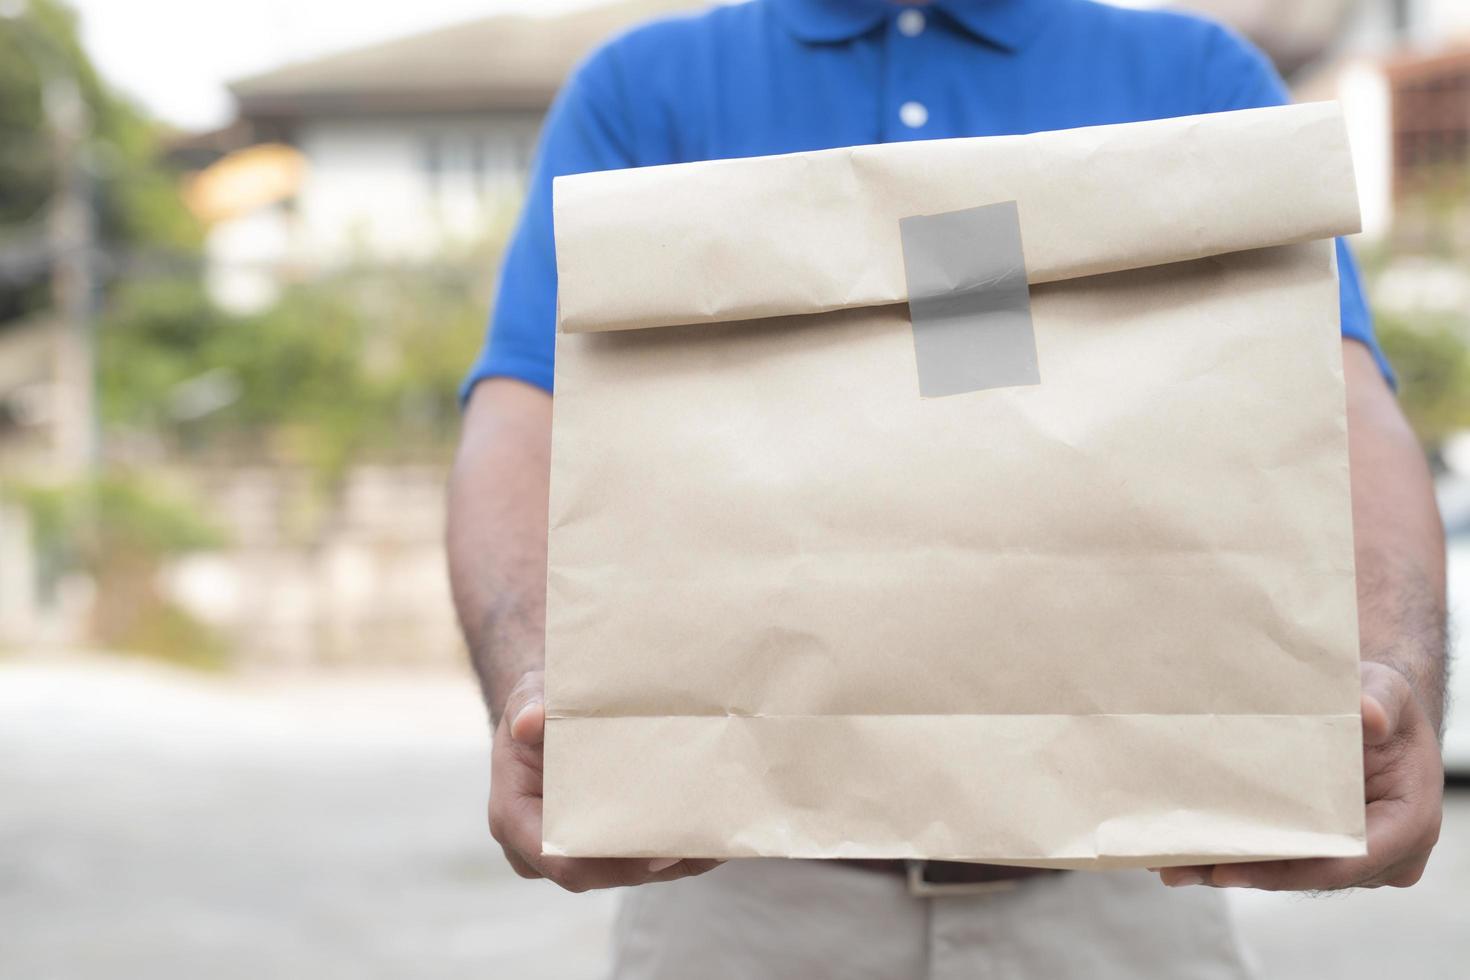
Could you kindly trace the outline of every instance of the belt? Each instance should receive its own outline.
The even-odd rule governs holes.
[[[843,863],[869,870],[905,876],[910,895],[921,897],[990,894],[1014,889],[1024,880],[1045,875],[1058,874],[1059,870],[946,861],[883,859],[845,859]]]

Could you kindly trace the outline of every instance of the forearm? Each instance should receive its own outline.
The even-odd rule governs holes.
[[[497,720],[509,691],[524,673],[542,666],[544,655],[547,501],[549,482],[551,399],[546,393],[514,381],[496,379],[478,384],[467,408],[458,455],[451,475],[448,504],[447,545],[451,583],[457,613],[492,719]]]
[[[1432,480],[1423,452],[1367,351],[1359,343],[1344,343],[1358,595],[1360,640],[1363,659],[1383,663],[1407,677],[1437,733],[1444,714],[1446,642],[1445,562],[1443,530],[1434,496]]]

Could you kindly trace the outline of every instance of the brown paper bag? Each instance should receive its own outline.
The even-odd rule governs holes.
[[[544,850],[549,854],[623,856],[921,857],[1066,867],[1142,866],[1364,852],[1354,573],[1335,252],[1330,238],[1358,230],[1357,200],[1343,122],[1335,105],[1307,105],[1018,137],[906,143],[575,176],[555,182],[555,220],[560,291],[549,542]],[[1013,201],[1024,252],[1038,382],[921,398],[901,221]]]

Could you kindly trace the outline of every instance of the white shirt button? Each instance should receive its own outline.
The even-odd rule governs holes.
[[[922,33],[926,25],[925,15],[919,10],[910,8],[901,12],[896,19],[896,24],[900,33],[907,37],[916,37]]]
[[[913,101],[903,103],[899,110],[899,116],[902,123],[910,128],[916,129],[925,125],[929,116],[927,108],[921,103]]]

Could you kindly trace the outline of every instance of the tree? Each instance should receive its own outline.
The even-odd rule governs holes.
[[[231,454],[310,468],[329,489],[354,461],[363,457],[444,457],[458,425],[457,388],[479,345],[486,302],[484,272],[494,261],[486,256],[464,264],[445,262],[433,269],[368,266],[288,289],[276,307],[248,317],[226,314],[210,303],[197,281],[145,282],[118,290],[101,324],[98,368],[103,419],[110,432],[162,440],[171,453],[181,457],[228,448]],[[212,385],[219,397],[204,397],[207,411],[196,411],[193,394]]]
[[[160,163],[160,128],[103,83],[80,45],[74,12],[57,0],[24,0],[16,14],[0,17],[0,323],[37,311],[50,303],[46,281],[50,263],[44,247],[45,222],[56,179],[55,147],[46,112],[47,85],[74,84],[90,120],[90,136],[83,150],[93,180],[99,237],[105,259],[112,268],[123,268],[154,251],[189,254],[197,250],[201,233],[177,195],[176,176]]]
[[[1401,316],[1379,314],[1378,329],[1381,343],[1398,376],[1400,403],[1419,437],[1431,453],[1435,453],[1447,437],[1470,426],[1470,332],[1470,325],[1456,317],[1415,317],[1411,321]]]

